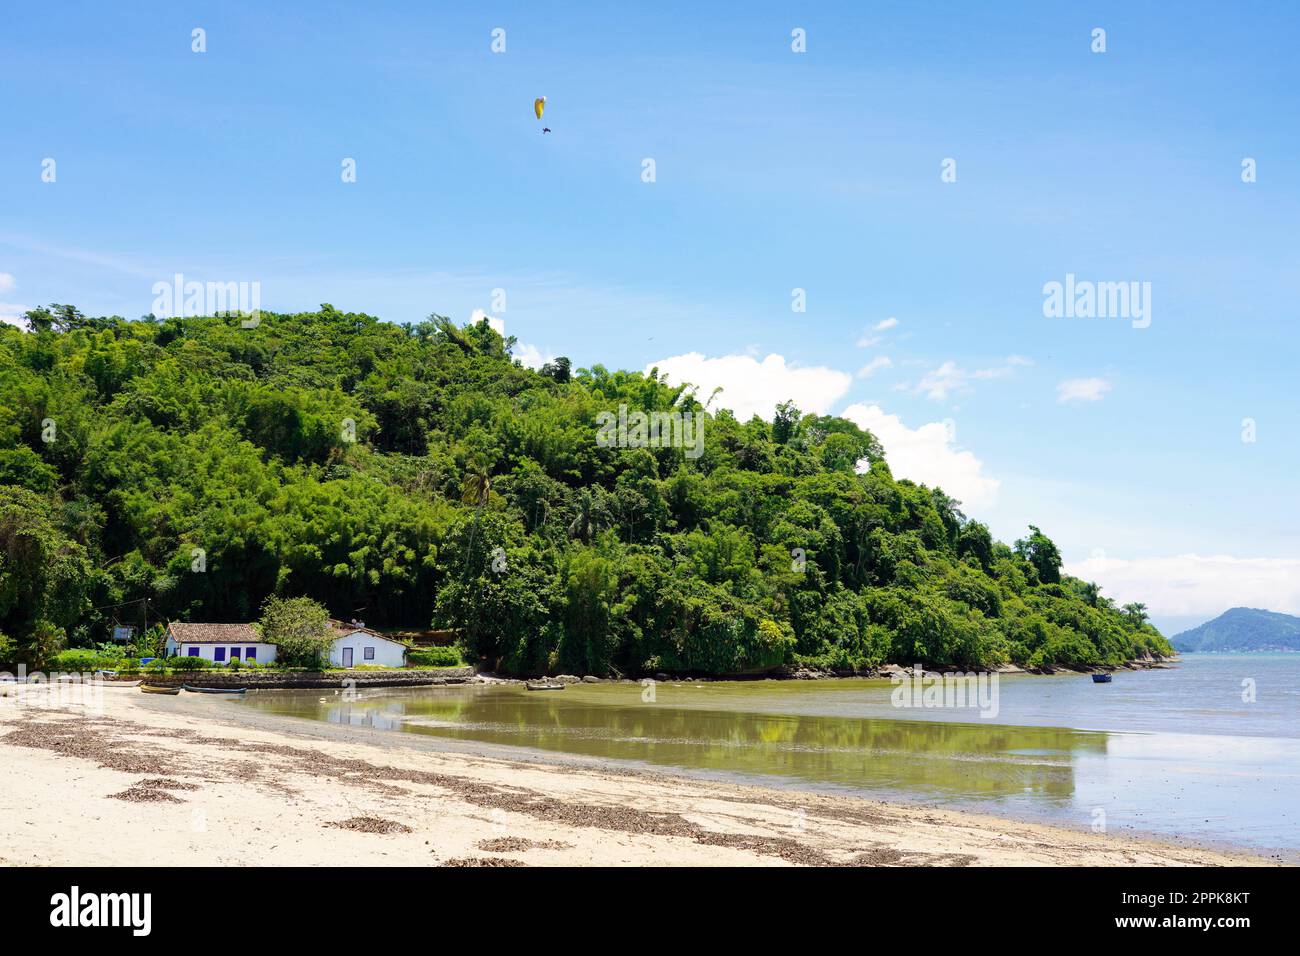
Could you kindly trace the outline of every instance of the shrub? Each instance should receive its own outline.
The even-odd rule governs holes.
[[[66,640],[64,629],[47,620],[37,620],[33,633],[21,654],[32,668],[38,670],[49,670],[49,664],[63,647]]]
[[[137,666],[136,670],[142,670],[145,674],[165,673],[169,671],[194,671],[210,669],[216,666],[214,662],[201,657],[179,656],[165,658],[155,658],[141,668]]]
[[[87,672],[103,669],[117,669],[126,659],[120,649],[67,649],[54,654],[49,660],[48,669],[52,672],[74,673]]]
[[[264,642],[278,644],[278,659],[284,664],[315,668],[322,667],[322,660],[328,660],[329,651],[335,635],[325,608],[306,597],[284,599],[273,595],[265,602],[261,619],[256,626]]]
[[[464,662],[458,648],[454,647],[437,647],[408,651],[407,658],[408,664],[414,667],[454,667],[463,666]]]

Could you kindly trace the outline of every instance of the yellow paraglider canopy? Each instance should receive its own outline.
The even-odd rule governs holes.
[[[542,118],[546,101],[546,96],[535,99],[534,104],[535,117],[540,120]]]

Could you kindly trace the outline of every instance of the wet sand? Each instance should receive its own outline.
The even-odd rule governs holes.
[[[128,689],[105,689],[82,700],[36,687],[7,687],[0,698],[0,759],[6,783],[0,790],[0,863],[11,865],[493,865],[903,865],[907,866],[1060,865],[1132,866],[1265,864],[1262,858],[999,819],[976,814],[718,781],[509,748],[303,721],[244,708],[229,700],[200,695],[152,696]]]

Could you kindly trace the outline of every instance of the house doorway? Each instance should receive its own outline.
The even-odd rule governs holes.
[[[347,647],[342,649],[342,666],[345,668],[351,668],[353,665],[353,648]]]

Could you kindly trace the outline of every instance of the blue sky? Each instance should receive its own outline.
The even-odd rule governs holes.
[[[722,14],[699,5],[493,4],[244,4],[240,3],[28,4],[7,10],[0,46],[0,316],[53,300],[134,318],[151,310],[157,280],[259,281],[264,309],[305,310],[324,302],[402,322],[437,312],[465,320],[504,288],[508,306],[494,313],[535,357],[554,354],[631,369],[655,364],[705,387],[725,385],[720,403],[764,410],[783,398],[871,423],[910,476],[945,485],[1007,540],[1033,521],[1059,542],[1068,564],[1123,600],[1146,599],[1160,625],[1173,630],[1241,603],[1300,613],[1300,402],[1295,384],[1300,253],[1299,12],[1291,5],[1001,3],[748,4]],[[1091,281],[1151,283],[1151,321],[1044,317],[1043,285],[1070,274]],[[536,95],[547,95],[546,136],[531,113]],[[356,159],[357,182],[340,181],[343,158]],[[207,52],[191,52],[192,29],[206,30]],[[791,51],[792,29],[806,30],[807,52]],[[56,159],[57,181],[41,182],[43,159]],[[1245,157],[1257,162],[1257,182],[1241,181]],[[944,159],[956,160],[956,182],[940,181]],[[794,288],[806,290],[806,312],[791,311]],[[1106,52],[1091,52],[1096,27],[1106,29]],[[505,29],[505,53],[490,50],[496,27]],[[655,160],[655,182],[642,182],[643,159]],[[1255,420],[1256,441],[1241,440],[1246,418]]]

